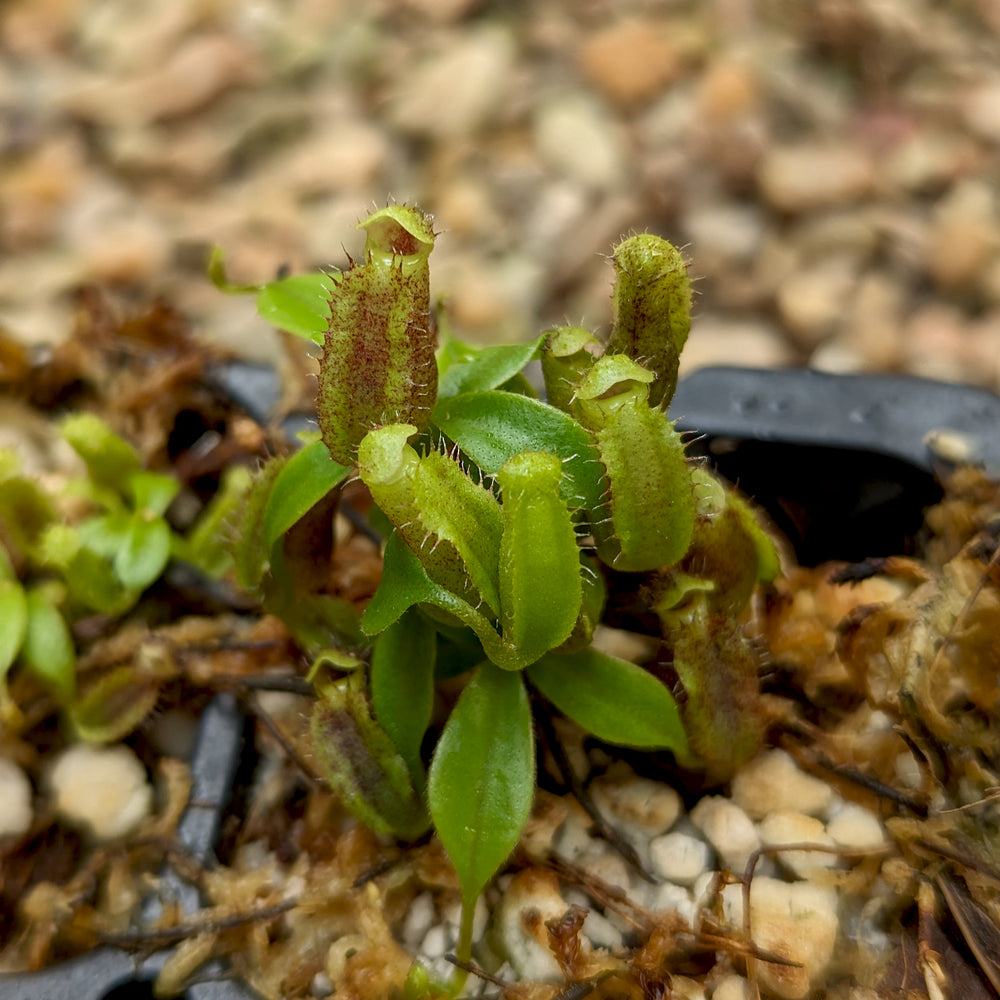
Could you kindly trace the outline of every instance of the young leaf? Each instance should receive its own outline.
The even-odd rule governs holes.
[[[440,380],[438,394],[439,399],[449,398],[461,393],[496,389],[520,373],[526,364],[537,357],[545,335],[529,343],[493,346],[471,351],[471,358],[451,364],[445,371]]]
[[[614,324],[605,354],[625,354],[644,363],[657,375],[650,390],[649,399],[651,405],[667,408],[676,388],[679,357],[690,330],[691,290],[686,265],[679,251],[666,240],[651,234],[641,234],[627,239],[614,248],[612,259],[616,272],[613,300]]]
[[[162,517],[180,489],[180,483],[170,476],[147,471],[139,471],[130,476],[127,483],[127,492],[131,497],[135,511],[141,513],[148,519],[155,517]]]
[[[251,488],[252,479],[250,471],[243,465],[232,465],[225,470],[218,489],[187,534],[184,538],[173,537],[172,556],[189,563],[208,576],[218,579],[225,575],[234,564],[233,547],[233,536],[239,513]]]
[[[433,449],[421,457],[407,442],[417,429],[407,424],[390,424],[368,433],[358,451],[358,472],[381,511],[387,515],[434,581],[475,607],[484,602],[495,617],[499,612],[499,546],[503,528],[499,501],[489,489],[471,479],[456,460]]]
[[[430,722],[433,704],[437,637],[434,628],[417,609],[410,609],[400,619],[381,634],[372,652],[371,681],[372,700],[375,717],[391,738],[408,767],[415,787],[421,791],[425,778],[420,753],[422,740]]]
[[[651,749],[664,748],[671,749],[680,760],[687,757],[687,742],[677,705],[670,691],[655,677],[635,664],[588,648],[579,652],[567,654],[550,653],[526,669],[528,678],[560,711],[602,740],[620,745]]]
[[[436,748],[429,773],[428,790],[430,809],[436,830],[458,874],[462,886],[463,911],[471,911],[479,894],[514,849],[529,815],[534,791],[534,735],[527,693],[519,675],[484,662],[463,691],[446,724]]]
[[[261,317],[279,329],[311,341],[322,346],[330,318],[330,299],[341,275],[334,273],[311,273],[296,275],[266,284],[260,289],[257,300],[257,311]]]
[[[494,475],[507,460],[523,451],[552,452],[564,461],[560,496],[572,504],[592,509],[599,507],[604,489],[597,450],[589,434],[572,418],[551,406],[524,396],[493,390],[460,395],[440,402],[434,412],[434,423],[485,472]]]
[[[319,374],[318,411],[320,430],[334,460],[347,465],[353,464],[357,447],[370,429],[390,422],[409,423],[422,430],[429,422],[437,391],[437,367],[434,355],[436,336],[430,312],[428,259],[434,243],[431,218],[408,206],[392,205],[377,212],[359,225],[368,232],[363,261],[343,274],[331,300],[331,312]]]
[[[559,494],[563,463],[555,456],[537,452],[526,452],[509,459],[496,474],[502,489],[503,534],[500,555],[501,626],[504,642],[516,648],[527,663],[567,640],[573,630],[581,611],[582,591],[579,551],[569,510]]]
[[[169,561],[171,545],[171,533],[166,521],[161,518],[147,520],[139,512],[132,516],[122,545],[114,555],[112,563],[116,575],[126,588],[137,592],[145,589],[159,577]]]
[[[38,557],[37,548],[44,531],[56,518],[56,510],[50,498],[35,482],[20,476],[14,476],[0,480],[0,522],[5,543],[12,545],[11,552],[15,560],[23,556]]]
[[[27,621],[24,641],[21,654],[25,667],[48,687],[62,704],[70,703],[75,693],[75,652],[72,638],[66,623],[47,590],[42,587],[27,592]]]
[[[250,293],[258,290],[260,286],[251,284],[242,284],[230,282],[226,271],[225,260],[225,253],[221,247],[215,245],[210,254],[206,270],[209,279],[216,288],[223,293],[233,295]]]
[[[576,389],[600,352],[600,343],[592,333],[580,327],[563,326],[550,332],[545,337],[541,352],[541,364],[547,401],[553,406],[567,413],[571,412]]]
[[[415,839],[427,829],[428,820],[425,808],[411,781],[408,767],[390,738],[372,717],[363,691],[349,679],[339,688],[325,687],[317,699],[312,713],[311,730],[314,753],[322,775],[350,812],[379,834]]]
[[[305,445],[285,463],[276,477],[266,501],[263,518],[264,543],[269,547],[304,516],[306,512],[343,481],[350,472],[349,468],[334,461],[324,443],[318,438]]]
[[[94,482],[99,486],[111,488],[126,496],[129,477],[141,470],[141,463],[137,452],[96,415],[83,413],[72,415],[64,420],[61,427],[62,436],[83,459]]]

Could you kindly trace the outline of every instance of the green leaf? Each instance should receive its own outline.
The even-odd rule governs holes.
[[[168,524],[161,518],[147,520],[138,512],[132,517],[122,545],[114,555],[112,564],[116,575],[126,588],[141,592],[159,577],[169,561],[171,546],[171,534]]]
[[[471,911],[477,897],[516,846],[531,809],[535,785],[534,756],[534,734],[527,692],[519,675],[484,662],[464,689],[442,732],[431,765],[427,786],[430,809],[436,830],[458,874],[462,889],[463,909]]]
[[[48,687],[62,704],[71,703],[75,690],[75,652],[72,638],[65,620],[45,589],[41,588],[27,592],[27,625],[21,654],[25,667]]]
[[[297,275],[265,284],[260,290],[257,300],[257,309],[259,316],[278,328],[322,346],[330,318],[330,297],[341,276],[335,273],[311,273],[302,275]]]
[[[580,558],[571,516],[565,502],[559,496],[562,464],[555,455],[526,451],[507,461],[500,470],[497,477],[502,489],[503,532],[500,557],[501,622],[504,641],[515,648],[527,663],[566,641],[572,632],[581,610],[582,592]]]
[[[635,664],[591,649],[569,654],[550,653],[526,669],[528,677],[541,693],[563,713],[600,739],[620,745],[649,749],[668,748],[679,757],[687,754],[687,741],[677,705],[670,691],[655,677]]]
[[[334,461],[324,443],[318,437],[301,449],[286,462],[277,475],[266,501],[263,518],[264,541],[269,548],[316,504],[348,476],[350,469]]]
[[[529,451],[554,453],[563,461],[563,476],[560,495],[572,505],[595,509],[600,505],[603,492],[598,454],[590,435],[568,415],[538,400],[499,391],[493,390],[459,395],[440,402],[434,411],[434,423],[485,472],[495,474],[507,460],[522,452]]]
[[[129,477],[141,470],[141,463],[137,452],[96,415],[83,413],[72,415],[64,420],[61,427],[62,435],[84,461],[92,478],[97,485],[111,488],[123,495],[127,494]]]
[[[104,614],[122,614],[134,605],[139,595],[139,591],[126,587],[114,571],[110,562],[88,548],[80,546],[63,566],[62,572],[72,598],[89,609]]]
[[[138,471],[128,478],[127,489],[132,498],[134,510],[143,514],[148,518],[162,517],[180,489],[180,483],[171,476],[147,471]]]
[[[265,543],[263,526],[264,514],[274,482],[289,459],[279,456],[268,461],[254,476],[238,519],[233,555],[236,578],[239,585],[249,590],[256,590],[261,584],[270,562],[272,547]]]
[[[26,635],[28,618],[28,605],[26,595],[21,585],[16,580],[0,579],[0,684],[4,683],[6,676],[20,651]]]
[[[410,778],[409,768],[388,735],[372,717],[363,691],[349,680],[339,688],[326,687],[317,699],[312,713],[311,730],[314,753],[322,775],[347,808],[360,820],[380,834],[392,834],[408,839],[419,837],[429,825],[426,809]]]
[[[251,488],[252,479],[250,471],[243,465],[233,465],[225,470],[218,490],[183,539],[174,538],[173,556],[191,564],[207,575],[218,579],[225,575],[234,564],[234,534],[239,512]]]
[[[496,389],[520,373],[526,364],[537,358],[544,336],[526,344],[501,345],[477,349],[465,347],[472,357],[450,364],[440,380],[438,393],[439,399],[455,396],[462,393]]]
[[[415,788],[423,789],[424,773],[420,752],[422,740],[431,719],[433,704],[437,638],[434,628],[417,609],[410,609],[396,622],[381,634],[373,650],[371,672],[371,691],[375,717],[392,739],[409,768]]]

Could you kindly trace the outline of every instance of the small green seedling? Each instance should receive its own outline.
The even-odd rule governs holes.
[[[60,512],[60,501],[23,473],[13,451],[0,451],[0,722],[15,730],[21,723],[20,711],[10,694],[7,675],[18,664],[41,683],[64,711],[78,739],[110,743],[130,733],[155,706],[164,677],[161,666],[144,663],[124,665],[81,685],[71,624],[88,615],[122,616],[132,610],[148,587],[161,576],[171,558],[186,560],[208,574],[220,576],[230,568],[229,523],[250,483],[247,469],[232,469],[212,503],[185,537],[173,532],[164,515],[181,487],[173,477],[144,469],[138,453],[94,414],[77,414],[62,421],[61,434],[83,460],[87,475],[67,482],[61,495],[88,512],[71,523]]]
[[[464,904],[457,957],[470,959],[475,900],[515,847],[529,814],[536,784],[532,697],[542,697],[597,738],[623,746],[671,751],[685,767],[731,767],[752,753],[763,733],[753,654],[737,623],[755,585],[777,574],[776,552],[747,503],[686,455],[683,440],[666,413],[676,383],[678,359],[690,327],[690,290],[685,266],[675,248],[655,235],[634,236],[615,247],[614,329],[606,351],[587,331],[566,326],[527,344],[476,349],[449,340],[435,358],[435,325],[429,299],[428,260],[435,241],[430,219],[414,207],[392,205],[360,223],[368,236],[363,256],[341,275],[284,280],[257,288],[260,311],[280,326],[321,344],[318,408],[321,439],[265,468],[253,493],[237,564],[240,574],[316,653],[331,643],[371,663],[319,684],[312,728],[316,759],[349,808],[375,829],[412,839],[433,825],[458,872]],[[300,531],[313,540],[329,520],[338,491],[353,473],[368,487],[373,503],[372,522],[386,535],[382,581],[355,628],[347,611],[309,584],[306,563],[290,563]],[[683,709],[653,672],[595,649],[591,641],[611,593],[628,592],[634,617],[658,622],[684,693]],[[433,715],[435,680],[459,675],[466,679],[432,749],[424,745]],[[548,401],[539,400],[521,370],[540,358]]]

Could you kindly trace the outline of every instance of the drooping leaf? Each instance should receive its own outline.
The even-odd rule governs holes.
[[[257,299],[257,311],[261,317],[279,329],[303,338],[322,346],[330,317],[330,298],[341,276],[333,272],[296,275],[266,284],[261,287]]]
[[[589,434],[572,418],[551,406],[529,397],[492,390],[465,394],[441,401],[434,412],[434,423],[486,473],[495,474],[507,460],[522,452],[531,451],[553,453],[563,460],[562,497],[573,505],[595,510],[600,504],[604,489],[597,450]]]
[[[559,495],[563,464],[555,455],[526,451],[507,461],[496,474],[502,489],[503,532],[500,555],[501,626],[504,642],[517,649],[527,663],[562,643],[570,636],[581,611],[582,589],[579,551],[569,509]]]
[[[372,717],[364,692],[349,680],[338,688],[325,688],[316,700],[311,721],[311,732],[314,754],[322,775],[350,812],[378,833],[415,840],[428,828],[428,818],[424,804],[412,784],[408,767],[391,739]]]
[[[484,663],[465,687],[443,730],[433,757],[428,780],[428,798],[435,827],[458,874],[462,887],[463,909],[471,910],[477,897],[515,847],[529,815],[534,792],[534,736],[527,694],[519,674],[504,671],[489,663]]]
[[[325,336],[319,376],[318,411],[320,430],[334,460],[352,465],[359,444],[370,429],[391,422],[412,424],[420,430],[427,426],[436,397],[438,374],[434,355],[436,336],[430,311],[428,258],[435,242],[430,218],[412,207],[393,205],[378,211],[359,225],[368,233],[363,259],[342,275],[331,301],[330,321]]]
[[[27,622],[21,657],[25,667],[48,687],[62,704],[67,704],[72,700],[75,690],[75,649],[67,624],[46,588],[37,588],[27,592]]]
[[[263,518],[264,543],[269,547],[304,516],[306,512],[346,479],[350,472],[349,468],[334,461],[324,443],[317,438],[304,446],[285,463],[275,478],[266,502]]]
[[[550,653],[526,669],[528,677],[541,693],[563,713],[602,740],[624,746],[671,749],[679,759],[687,755],[687,740],[677,705],[670,691],[655,677],[635,664],[590,648],[569,654]]]
[[[479,349],[465,348],[471,356],[467,359],[450,364],[439,381],[438,399],[443,399],[470,392],[496,389],[520,373],[526,364],[537,357],[543,340],[544,336],[526,344],[498,345]]]
[[[372,700],[375,717],[389,735],[409,768],[412,781],[418,790],[423,789],[424,771],[420,754],[421,743],[431,719],[433,704],[437,638],[433,626],[415,608],[411,608],[400,619],[381,634],[372,652],[371,683]]]

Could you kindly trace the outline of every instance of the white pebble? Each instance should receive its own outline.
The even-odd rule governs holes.
[[[749,994],[749,988],[746,979],[736,974],[731,974],[720,980],[715,987],[712,993],[712,1000],[748,1000]]]
[[[748,763],[734,778],[732,784],[732,798],[751,818],[760,819],[775,811],[792,810],[814,816],[822,815],[834,801],[834,790],[829,784],[803,772],[785,750],[775,749],[761,754]]]
[[[754,878],[751,888],[751,935],[756,946],[797,964],[785,966],[761,961],[757,967],[760,983],[765,992],[787,1000],[801,1000],[821,981],[833,955],[838,933],[837,896],[835,889],[806,882],[789,883],[771,878]]]
[[[442,925],[437,925],[430,928],[424,937],[419,948],[419,954],[429,959],[441,957],[448,951],[451,945],[448,930]]]
[[[550,872],[539,869],[527,869],[513,878],[495,913],[495,942],[501,954],[521,979],[560,983],[563,977],[559,966],[548,946],[547,920],[562,918],[568,907],[560,893],[557,878]]]
[[[27,832],[33,820],[32,797],[32,785],[24,771],[14,762],[6,758],[0,758],[0,801],[5,805],[0,812],[0,837],[20,836]]]
[[[648,836],[666,833],[678,818],[682,807],[680,797],[676,791],[667,785],[637,776],[628,768],[613,768],[604,775],[594,780],[589,788],[595,804],[610,820],[619,820],[642,829]]]
[[[845,803],[829,821],[826,830],[835,843],[844,848],[860,850],[879,847],[885,844],[887,840],[886,833],[879,819],[874,812],[855,803]]]
[[[808,843],[828,847],[836,846],[820,820],[800,812],[786,810],[773,813],[762,820],[758,827],[762,842],[769,846],[799,843]],[[837,865],[837,856],[824,851],[789,850],[780,852],[777,856],[779,863],[796,877],[808,879],[817,872],[827,870]]]
[[[534,125],[534,140],[539,155],[553,170],[590,188],[604,190],[619,184],[625,176],[625,157],[615,123],[597,102],[583,95],[569,94],[551,99],[540,108]]]
[[[650,844],[650,859],[653,870],[663,878],[680,885],[691,885],[711,864],[711,850],[704,841],[681,832],[671,832],[655,839]]]
[[[48,775],[48,782],[57,812],[70,824],[83,830],[100,840],[108,840],[132,833],[150,814],[152,807],[152,790],[144,767],[132,750],[124,745],[105,747],[78,744],[68,748],[56,759]]]
[[[696,913],[696,907],[692,898],[692,894],[684,888],[671,882],[667,882],[657,886],[650,886],[646,896],[646,907],[653,911],[673,911],[692,924]]]
[[[623,943],[623,933],[617,928],[605,917],[594,910],[590,910],[587,915],[582,928],[582,932],[594,947],[612,949],[620,948]]]
[[[434,923],[436,912],[433,899],[430,893],[425,892],[416,897],[411,904],[403,923],[401,934],[403,943],[409,947],[414,948],[422,941]]]
[[[745,811],[733,801],[717,796],[709,796],[700,800],[690,814],[691,821],[704,835],[715,849],[724,863],[734,872],[741,873],[750,857],[762,844],[752,821]]]

